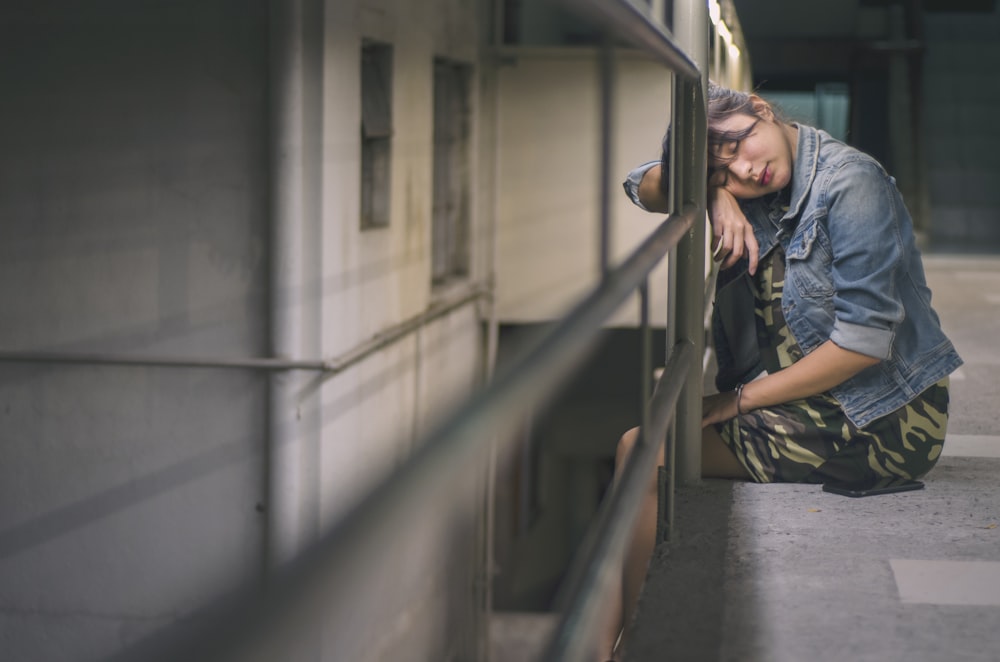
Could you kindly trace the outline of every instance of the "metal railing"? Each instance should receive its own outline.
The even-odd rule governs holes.
[[[424,311],[400,323],[384,329],[370,338],[336,357],[312,359],[285,359],[274,357],[187,356],[140,353],[18,350],[0,350],[0,362],[42,364],[68,364],[176,368],[255,370],[274,372],[295,370],[314,371],[333,376],[347,370],[373,354],[407,337],[416,330],[460,308],[492,296],[491,288],[485,285],[474,284],[456,291],[452,296],[436,301]]]
[[[556,599],[562,615],[542,658],[546,662],[595,659],[596,634],[602,627],[603,607],[621,572],[627,544],[635,525],[642,498],[647,493],[660,448],[665,442],[665,486],[660,493],[660,531],[669,536],[673,520],[673,497],[676,477],[687,483],[700,479],[700,428],[702,365],[697,359],[703,351],[707,286],[704,278],[705,158],[706,123],[703,91],[708,78],[659,20],[630,0],[562,0],[564,4],[653,55],[674,71],[671,123],[669,202],[671,216],[692,214],[688,232],[672,247],[667,342],[671,346],[667,362],[652,398],[646,397],[651,369],[649,361],[649,307],[647,282],[639,283],[644,344],[640,372],[643,388],[640,433],[613,492],[605,499]],[[704,63],[707,58],[707,6],[702,2],[675,0],[674,26]],[[612,68],[602,67],[602,114],[608,113]],[[602,121],[602,163],[610,163],[610,121]],[[602,238],[607,237],[608,209],[602,206]],[[607,186],[608,176],[602,172],[601,186]]]
[[[612,576],[622,565],[627,540],[665,438],[677,439],[666,450],[668,497],[661,510],[669,521],[674,465],[682,481],[696,480],[700,473],[700,408],[702,371],[699,359],[704,339],[704,74],[662,24],[632,0],[564,0],[608,28],[616,38],[634,42],[674,70],[670,215],[619,267],[606,267],[599,285],[454,414],[417,443],[415,452],[297,560],[275,575],[266,591],[237,595],[188,619],[197,629],[182,632],[164,632],[122,653],[117,659],[151,661],[189,659],[234,660],[259,659],[270,635],[298,620],[314,620],[330,597],[329,590],[367,573],[379,573],[378,553],[393,543],[394,532],[445,502],[455,502],[454,478],[484,466],[489,455],[515,443],[513,431],[529,412],[548,401],[586,360],[605,322],[636,290],[640,293],[645,344],[641,380],[648,395],[650,376],[648,279],[652,269],[670,253],[672,301],[668,328],[669,360],[652,397],[643,397],[641,435],[610,497],[606,499],[563,587],[561,620],[543,658],[547,661],[583,659],[593,652],[598,622]],[[704,2],[675,0],[675,30],[684,33],[695,51],[705,50],[707,18]],[[609,213],[607,204],[602,205],[601,236],[607,241]],[[611,135],[603,135],[603,163],[610,163]],[[608,112],[611,84],[602,83],[604,112]],[[599,187],[610,186],[604,169]],[[613,76],[612,67],[603,67],[603,76]],[[602,121],[603,132],[610,131],[611,122]]]
[[[185,659],[242,660],[249,650],[262,647],[269,631],[319,609],[328,597],[327,587],[342,585],[358,573],[378,570],[371,558],[395,531],[422,514],[432,504],[455,499],[448,478],[479,464],[490,448],[491,437],[482,430],[501,431],[553,393],[586,358],[602,325],[643,282],[654,267],[702,217],[698,208],[690,206],[665,220],[622,265],[611,271],[596,289],[453,416],[429,435],[407,462],[321,538],[323,539],[280,575],[264,595],[240,594],[189,619],[198,624],[197,632],[172,639],[169,634],[144,641],[115,660],[155,661]],[[594,589],[607,572],[608,561],[623,554],[621,530],[630,528],[642,490],[647,484],[660,445],[641,441],[632,455],[616,491],[601,516],[582,575],[573,592],[577,597],[567,611],[558,639],[569,644],[545,659],[578,659],[576,651],[597,614]],[[698,366],[692,342],[681,341],[674,348],[652,403],[648,439],[661,438],[669,423],[681,388],[681,378]]]

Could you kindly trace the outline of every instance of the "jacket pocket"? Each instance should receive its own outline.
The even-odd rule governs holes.
[[[832,254],[825,244],[819,231],[820,225],[815,219],[811,221],[803,221],[803,225],[793,235],[789,243],[787,254],[786,285],[791,285],[802,297],[828,300],[834,295],[832,276]]]

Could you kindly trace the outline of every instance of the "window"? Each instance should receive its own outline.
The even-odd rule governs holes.
[[[847,140],[850,105],[849,89],[846,83],[830,82],[807,86],[803,89],[789,90],[764,90],[759,93],[768,100],[778,105],[789,120],[798,121],[825,130],[837,139],[843,141]]]
[[[392,68],[393,50],[391,45],[365,40],[362,45],[361,97],[362,101],[361,116],[361,229],[389,226],[390,192],[390,167],[392,124],[391,106],[392,98]]]
[[[432,280],[436,284],[469,274],[469,227],[470,189],[469,156],[471,116],[470,103],[471,65],[436,58],[434,65],[434,115],[432,245]]]

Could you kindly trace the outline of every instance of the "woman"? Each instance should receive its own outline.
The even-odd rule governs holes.
[[[812,127],[785,122],[767,102],[757,96],[710,85],[708,92],[708,162],[709,206],[715,253],[723,261],[716,292],[713,335],[718,363],[717,392],[703,402],[703,475],[766,482],[807,482],[852,481],[889,476],[917,479],[933,467],[942,449],[947,423],[948,375],[962,363],[933,310],[909,215],[893,180],[874,159]],[[626,563],[623,595],[630,614],[642,583],[655,536],[656,488],[649,493]],[[635,203],[650,211],[667,211],[662,163],[650,163],[631,172],[624,186]],[[619,443],[618,460],[625,458],[637,435],[633,429]],[[602,644],[605,657],[622,622],[619,616]]]

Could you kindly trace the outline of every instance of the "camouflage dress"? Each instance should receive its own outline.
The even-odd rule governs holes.
[[[722,437],[756,482],[795,482],[820,483],[834,480],[853,481],[876,477],[894,476],[916,478],[928,472],[936,462],[941,452],[946,431],[949,394],[947,376],[908,404],[860,429],[848,420],[837,401],[828,393],[752,411],[715,426]],[[762,261],[753,280],[758,341],[765,368],[769,374],[785,368],[804,356],[785,322],[781,307],[784,278],[784,254],[779,247]]]

